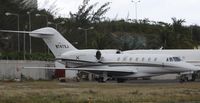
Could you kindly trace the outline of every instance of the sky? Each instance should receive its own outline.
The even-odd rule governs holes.
[[[172,22],[171,17],[175,17],[178,19],[185,19],[186,22],[185,25],[193,25],[195,24],[200,25],[200,11],[199,13],[200,7],[200,0],[140,0],[141,1],[137,3],[137,18],[139,19],[143,19],[147,18],[151,21],[162,21],[170,23]],[[98,3],[97,8],[103,4],[107,2],[111,2],[110,6],[110,10],[107,12],[105,16],[111,19],[136,19],[136,15],[135,8],[136,4],[130,1],[133,1],[131,0],[90,0],[89,4],[93,4],[97,2],[100,2]],[[44,8],[48,9],[51,4],[55,4],[57,9],[58,9],[58,14],[56,15],[61,16],[68,17],[70,10],[73,14],[74,13],[78,11],[78,6],[81,4],[83,0],[57,0],[54,2],[55,0],[38,0],[38,7],[40,8]],[[138,0],[133,0],[137,2]],[[49,1],[48,3],[44,1]]]

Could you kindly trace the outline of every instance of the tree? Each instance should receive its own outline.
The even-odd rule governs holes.
[[[17,17],[10,16],[6,16],[5,14],[6,12],[10,12],[20,14],[24,11],[26,10],[28,10],[23,8],[24,6],[24,2],[21,0],[0,0],[0,16],[1,14],[0,19],[0,29],[6,29],[13,30],[17,30]],[[14,38],[17,38],[17,35],[0,35],[0,38],[5,38],[5,36],[10,37],[8,41],[7,39],[5,43],[5,40],[1,40],[0,43],[2,45],[4,46],[1,46],[1,50],[3,50],[12,51],[16,46],[16,42],[15,44],[16,39]]]
[[[94,39],[92,41],[92,46],[91,44],[92,48],[101,49],[108,49],[113,48],[110,46],[114,45],[115,42],[114,41],[112,36],[108,34],[98,33],[96,31]]]
[[[80,48],[84,48],[84,45],[82,45],[84,41],[84,39],[82,39],[84,36],[85,35],[83,31],[79,30],[78,31],[78,27],[84,28],[86,29],[92,26],[95,28],[94,30],[90,30],[88,33],[88,41],[93,41],[91,40],[95,39],[95,35],[91,35],[93,32],[94,34],[96,30],[95,29],[97,28],[94,25],[101,22],[102,21],[104,17],[103,17],[105,13],[109,10],[109,7],[108,7],[110,3],[108,2],[100,6],[99,8],[95,9],[95,8],[98,4],[99,3],[95,3],[91,5],[89,5],[89,1],[91,0],[83,0],[83,2],[79,7],[77,12],[75,13],[71,13],[70,11],[70,17],[68,23],[70,23],[66,25],[66,28],[68,28],[67,32],[69,33],[70,31],[71,35],[66,36],[71,39],[72,42],[79,42],[78,47]],[[88,45],[92,45],[91,42],[88,42]]]
[[[108,7],[110,3],[108,2],[99,7],[95,12],[94,9],[97,5],[99,3],[95,3],[91,5],[88,4],[90,0],[83,0],[83,2],[79,7],[78,12],[73,14],[73,13],[70,12],[70,18],[74,21],[78,23],[78,26],[83,26],[81,27],[85,26],[88,27],[85,25],[91,24],[89,23],[99,22],[103,19],[103,15],[111,8],[109,7]]]
[[[195,47],[198,48],[198,46],[200,43],[200,27],[197,25],[192,25],[188,28],[190,28],[190,31],[192,35],[191,34],[192,38],[192,39],[194,42]]]
[[[172,38],[169,39],[174,40],[174,44],[172,44],[176,47],[174,48],[183,48],[187,49],[189,48],[193,48],[193,44],[192,40],[191,36],[192,37],[190,32],[188,28],[187,30],[187,27],[184,27],[183,24],[185,21],[184,19],[180,19],[172,18],[173,23],[172,24],[173,34]]]

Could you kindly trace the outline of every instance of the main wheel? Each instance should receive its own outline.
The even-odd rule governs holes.
[[[106,81],[105,82],[103,77],[100,77],[96,80],[100,83],[105,83]]]
[[[196,80],[197,76],[196,72],[195,74],[194,72],[192,75],[192,78],[187,81],[190,81],[192,82]]]

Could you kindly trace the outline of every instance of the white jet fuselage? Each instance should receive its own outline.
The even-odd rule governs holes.
[[[175,57],[171,55],[159,54],[122,54],[106,53],[102,53],[101,58],[98,60],[95,55],[95,54],[97,50],[77,50],[75,51],[67,52],[62,55],[62,60],[66,62],[64,62],[68,67],[79,68],[84,68],[85,71],[88,71],[97,74],[102,74],[103,69],[109,76],[116,77],[121,77],[119,76],[128,77],[147,77],[165,74],[170,73],[178,73],[192,71],[196,69],[194,66],[181,60],[178,61],[172,60],[173,61],[167,60],[171,58]]]

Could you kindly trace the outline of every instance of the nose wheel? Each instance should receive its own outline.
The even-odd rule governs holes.
[[[193,74],[184,74],[180,75],[179,80],[179,82],[182,82],[180,83],[184,82],[188,82],[195,81],[197,77],[197,74],[195,73],[191,73]]]
[[[187,82],[188,81],[188,77],[184,75],[180,75],[179,80],[180,83]]]

